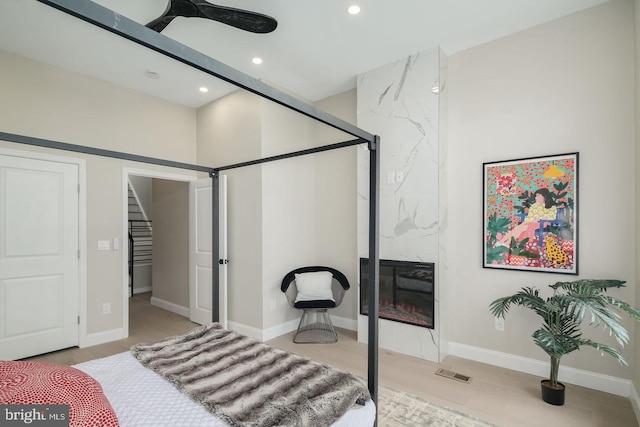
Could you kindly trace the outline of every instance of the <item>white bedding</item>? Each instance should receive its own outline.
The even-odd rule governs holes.
[[[208,412],[199,404],[193,401],[160,376],[145,367],[128,352],[124,352],[115,355],[74,365],[74,367],[83,371],[95,378],[101,385],[117,416],[121,427],[227,427],[226,423]],[[353,427],[372,426],[375,418],[375,406],[370,399],[365,406],[357,405],[341,417],[333,426],[344,427]]]

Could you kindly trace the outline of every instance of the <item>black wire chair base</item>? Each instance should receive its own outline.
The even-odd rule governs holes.
[[[305,310],[302,316],[296,333],[294,337],[293,341],[300,344],[307,343],[322,344],[338,342],[338,337],[333,326],[329,315],[326,309],[324,310]]]

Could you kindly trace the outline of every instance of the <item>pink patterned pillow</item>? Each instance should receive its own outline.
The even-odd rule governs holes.
[[[95,427],[118,427],[119,423],[115,414],[99,383],[94,378],[79,370],[68,366],[26,361],[0,361],[0,404],[70,404],[70,426]]]

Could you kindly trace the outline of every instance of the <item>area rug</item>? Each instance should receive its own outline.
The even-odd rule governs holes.
[[[497,427],[497,426],[441,405],[430,402],[380,384],[378,396],[378,425],[382,427],[450,426],[459,427]]]

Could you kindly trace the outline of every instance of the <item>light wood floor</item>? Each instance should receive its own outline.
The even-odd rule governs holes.
[[[553,425],[563,426],[639,427],[629,399],[572,385],[567,385],[565,406],[558,407],[544,403],[540,398],[540,378],[534,376],[450,356],[441,365],[379,349],[379,373],[380,383],[485,420],[503,427],[535,427]],[[134,343],[151,341],[165,336],[183,333],[197,326],[183,317],[149,305],[149,294],[140,294],[132,298],[130,304],[130,335],[127,339],[83,349],[70,349],[32,358],[36,360],[70,365],[128,350]],[[355,332],[338,329],[339,343],[326,345],[310,344],[293,344],[291,333],[272,340],[268,344],[303,355],[364,377],[367,370],[367,346],[357,342]],[[441,367],[473,377],[470,383],[463,383],[435,375],[435,371]]]

